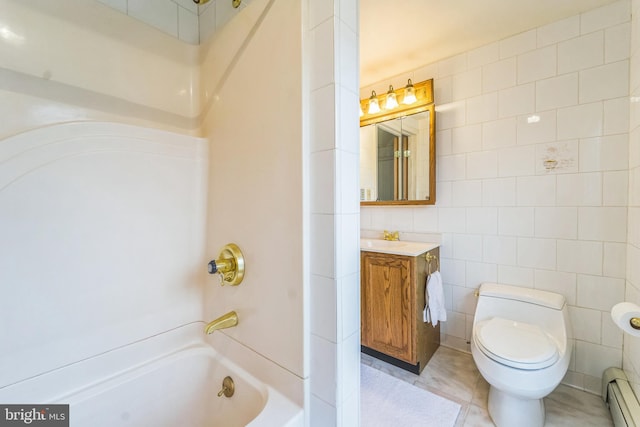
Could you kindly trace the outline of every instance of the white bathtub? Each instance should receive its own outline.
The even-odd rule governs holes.
[[[161,355],[153,354],[154,350],[165,348],[168,343],[156,338],[121,348],[0,389],[0,403],[54,403],[70,405],[70,426],[75,427],[147,427],[243,427],[293,427],[303,425],[302,409],[273,388],[260,382],[232,362],[220,356],[214,349],[203,342],[195,342]],[[217,397],[225,376],[231,376],[235,384],[235,393],[231,398]]]

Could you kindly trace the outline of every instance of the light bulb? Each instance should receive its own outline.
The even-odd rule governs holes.
[[[415,103],[417,100],[415,93],[415,90],[411,80],[412,79],[408,79],[408,83],[406,87],[405,86],[404,94],[403,103],[408,105],[411,104]]]
[[[374,114],[380,112],[380,109],[376,93],[377,92],[373,91],[369,101],[368,114]]]
[[[390,110],[398,106],[397,98],[392,85],[389,85],[389,90],[386,95],[385,105],[385,109]]]

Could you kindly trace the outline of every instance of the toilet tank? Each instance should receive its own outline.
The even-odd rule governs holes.
[[[561,343],[571,337],[571,330],[569,322],[568,311],[564,296],[556,293],[529,288],[491,283],[482,283],[479,289],[479,295],[474,319],[474,323],[494,317],[499,317],[515,321],[539,325],[543,328]]]

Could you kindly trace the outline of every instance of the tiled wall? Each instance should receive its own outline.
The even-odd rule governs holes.
[[[475,307],[474,289],[483,281],[494,281],[559,292],[568,299],[576,342],[566,382],[599,393],[601,373],[606,367],[622,365],[622,335],[610,319],[610,308],[625,297],[628,168],[630,1],[623,1],[519,34],[362,89],[360,97],[391,84],[400,88],[411,77],[414,82],[435,78],[437,114],[437,203],[435,207],[361,208],[363,229],[392,229],[407,232],[442,232],[441,262],[449,318],[442,326],[443,344],[467,350]],[[545,169],[545,160],[556,160],[556,168]]]
[[[306,50],[309,54],[303,74],[308,78],[310,150],[308,163],[310,192],[310,311],[311,317],[310,368],[311,392],[309,417],[311,426],[359,426],[359,362],[360,358],[359,261],[358,125],[357,111],[358,97],[358,0],[324,1],[310,0],[306,2],[308,14]]]
[[[241,10],[254,0],[243,0],[238,8],[233,8],[231,0],[212,0],[200,6],[191,0],[96,0],[102,3],[156,28],[181,40],[191,44],[198,44],[205,41]]]
[[[632,0],[632,15],[630,77],[630,88],[631,102],[629,152],[629,208],[627,258],[627,275],[626,300],[640,305],[640,268],[639,264],[640,258],[640,0]],[[640,338],[635,338],[625,333],[624,342],[623,367],[633,386],[636,396],[640,396]]]

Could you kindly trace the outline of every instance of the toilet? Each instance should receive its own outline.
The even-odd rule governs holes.
[[[553,391],[565,376],[571,357],[572,338],[567,305],[563,296],[555,293],[528,288],[490,283],[482,283],[479,289],[479,296],[472,328],[471,349],[473,358],[481,374],[490,385],[488,404],[488,411],[497,427],[543,427],[545,420],[545,412],[543,398]]]

